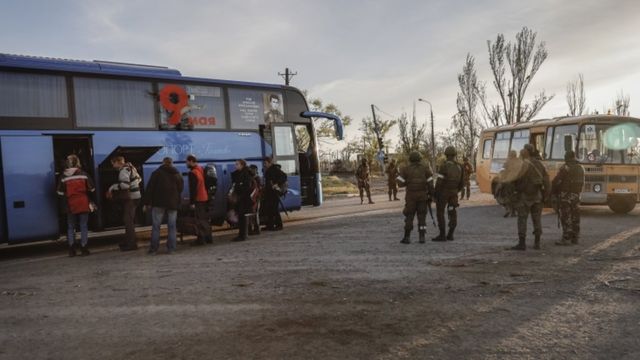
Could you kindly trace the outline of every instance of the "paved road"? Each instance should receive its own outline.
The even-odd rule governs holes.
[[[639,322],[640,254],[638,250],[640,210],[621,217],[601,207],[583,208],[583,236],[581,246],[560,248],[552,245],[559,235],[553,215],[545,215],[543,251],[511,252],[502,249],[514,243],[515,220],[501,218],[502,211],[479,196],[460,210],[461,225],[454,242],[399,245],[402,229],[401,204],[380,201],[372,207],[352,205],[353,199],[341,200],[318,210],[324,218],[293,222],[282,232],[264,234],[245,243],[227,243],[228,235],[219,236],[216,245],[196,248],[181,246],[175,255],[145,256],[143,251],[123,254],[106,248],[89,257],[68,259],[56,253],[0,261],[0,359],[36,358],[71,359],[100,358],[168,359],[179,358],[245,359],[250,358],[281,359],[504,359],[541,359],[640,358],[640,345],[637,334]]]

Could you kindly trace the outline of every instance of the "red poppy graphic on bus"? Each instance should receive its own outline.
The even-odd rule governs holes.
[[[184,121],[191,126],[206,127],[210,128],[217,127],[217,113],[223,111],[221,92],[221,88],[198,86],[186,86],[174,84],[166,84],[161,87],[159,94],[159,101],[161,106],[166,113],[164,116],[168,125],[179,125]]]

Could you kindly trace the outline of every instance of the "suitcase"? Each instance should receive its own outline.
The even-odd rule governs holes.
[[[178,217],[176,222],[177,230],[180,234],[179,238],[181,243],[183,243],[183,236],[186,235],[194,235],[194,236],[198,235],[198,231],[197,220],[192,212],[179,212]]]

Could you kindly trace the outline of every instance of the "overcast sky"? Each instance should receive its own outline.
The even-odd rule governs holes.
[[[622,90],[631,97],[631,115],[639,116],[640,109],[640,1],[629,0],[611,1],[589,0],[489,1],[333,1],[296,1],[140,0],[14,1],[4,0],[0,17],[0,52],[90,60],[96,59],[171,66],[186,75],[276,83],[283,80],[276,74],[287,66],[299,73],[291,84],[338,106],[357,121],[370,114],[370,104],[375,104],[387,113],[395,115],[411,110],[414,100],[422,96],[433,103],[437,129],[446,129],[455,110],[458,75],[468,52],[476,57],[480,79],[488,82],[488,94],[493,95],[488,69],[486,41],[503,32],[509,40],[524,26],[532,28],[547,45],[549,57],[532,83],[529,96],[542,89],[556,96],[541,113],[540,118],[567,114],[565,88],[568,81],[584,73],[588,108],[600,111],[611,106],[616,94]],[[418,117],[426,117],[427,107],[419,103]]]

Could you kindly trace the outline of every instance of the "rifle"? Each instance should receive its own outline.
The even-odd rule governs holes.
[[[430,195],[427,200],[427,205],[429,214],[431,219],[433,224],[435,228],[436,227],[436,223],[433,215],[432,206],[432,199]]]
[[[435,195],[435,191],[438,178],[443,178],[445,177],[440,174],[435,172],[433,166],[431,162],[428,163],[431,173],[432,173],[432,177],[428,179],[428,183],[431,180],[434,193],[434,197]],[[433,223],[435,228],[436,224],[434,218],[431,204],[432,202],[432,198],[430,195],[427,201],[428,210]]]

